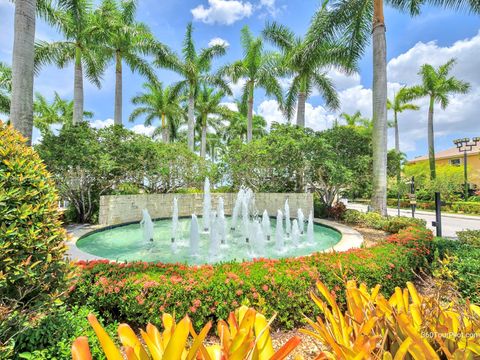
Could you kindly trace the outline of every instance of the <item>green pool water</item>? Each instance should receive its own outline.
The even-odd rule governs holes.
[[[340,241],[341,234],[333,229],[318,224],[314,224],[314,240],[312,244],[307,243],[306,235],[302,235],[298,246],[294,246],[290,238],[285,237],[285,245],[281,252],[277,250],[274,239],[276,221],[272,218],[271,223],[272,233],[271,240],[266,242],[265,248],[262,253],[251,244],[245,242],[240,230],[228,231],[226,244],[222,244],[212,253],[210,246],[209,234],[201,232],[200,241],[200,251],[199,256],[194,257],[190,255],[189,238],[190,218],[179,219],[179,229],[175,249],[172,249],[171,238],[171,220],[159,220],[154,222],[154,240],[150,242],[143,239],[143,233],[139,224],[131,224],[89,234],[78,240],[76,244],[79,249],[87,253],[111,260],[124,261],[139,261],[173,263],[201,264],[228,261],[243,261],[261,257],[270,258],[296,257],[310,254],[330,248]],[[227,218],[227,229],[230,229],[230,218]]]

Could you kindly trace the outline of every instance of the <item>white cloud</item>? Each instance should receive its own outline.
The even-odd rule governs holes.
[[[244,79],[238,79],[240,80],[235,83],[230,83],[229,85],[233,95],[229,98],[237,99],[240,99],[243,93],[244,88],[246,83],[246,80]]]
[[[361,84],[360,83],[360,76],[359,74],[347,75],[344,73],[336,69],[332,69],[327,72],[327,76],[332,80],[338,92],[339,91]]]
[[[258,109],[257,107],[257,112],[260,116],[264,117],[267,123],[267,127],[269,128],[273,122],[282,123],[287,123],[287,121],[283,114],[279,108],[277,100],[265,100],[259,104]]]
[[[388,95],[391,99],[395,92],[404,85],[409,86],[419,84],[421,80],[418,72],[421,65],[427,63],[437,66],[445,63],[451,58],[456,58],[457,62],[452,71],[452,75],[471,84],[471,90],[468,94],[451,96],[449,106],[443,111],[437,103],[435,107],[434,123],[436,139],[449,136],[454,133],[463,132],[480,133],[480,122],[475,120],[478,116],[478,105],[480,101],[480,74],[478,68],[480,53],[480,32],[475,36],[468,39],[460,40],[449,46],[441,47],[436,42],[418,43],[406,52],[390,60],[387,66],[388,82]],[[413,101],[420,106],[420,111],[406,111],[399,115],[400,144],[402,151],[409,151],[426,152],[428,98]],[[359,84],[347,88],[339,92],[339,97],[341,101],[341,112],[353,113],[359,109],[365,117],[371,117],[372,113],[372,90]],[[389,136],[389,148],[394,147],[393,132],[391,129]],[[416,145],[420,142],[422,144],[418,150]],[[389,120],[393,115],[389,111]]]
[[[268,13],[269,14],[274,17],[277,15],[280,10],[276,5],[276,0],[260,0],[259,6],[259,9],[266,9]]]
[[[216,23],[226,25],[230,25],[241,19],[252,16],[253,10],[252,3],[235,0],[208,0],[208,7],[206,7],[202,4],[192,9],[191,12],[195,20],[210,24],[214,24]]]
[[[219,104],[222,106],[224,106],[228,108],[229,110],[234,111],[238,111],[238,107],[236,103],[232,102],[223,102]]]
[[[213,38],[209,41],[208,46],[210,47],[218,45],[225,47],[227,47],[231,44],[228,41],[219,37],[214,37],[216,38]]]
[[[114,120],[112,119],[108,119],[104,120],[96,119],[98,120],[89,121],[90,126],[93,128],[100,129],[108,127],[113,125],[114,124]]]
[[[129,129],[138,134],[142,134],[150,137],[152,136],[155,130],[155,126],[146,126],[142,124],[136,124],[131,128]]]

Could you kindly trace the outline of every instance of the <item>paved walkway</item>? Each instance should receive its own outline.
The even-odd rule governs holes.
[[[446,237],[456,237],[456,232],[459,231],[468,229],[473,230],[480,230],[480,216],[475,216],[459,214],[442,214],[442,235]],[[427,226],[435,232],[435,228],[432,226],[432,222],[435,221],[435,213],[424,211],[415,211],[415,217],[423,219],[427,221]],[[350,203],[346,206],[349,208],[366,212],[367,208],[367,205],[354,203]],[[391,216],[396,216],[398,212],[396,208],[389,208],[387,213]],[[400,214],[403,216],[411,217],[411,211],[409,210],[401,209]]]

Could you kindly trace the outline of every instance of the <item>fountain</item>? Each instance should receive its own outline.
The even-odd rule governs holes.
[[[298,220],[296,219],[294,219],[292,223],[292,244],[296,247],[299,245],[300,231],[299,232]]]
[[[194,257],[198,257],[199,255],[199,245],[200,237],[198,221],[196,214],[192,214],[191,224],[190,229],[190,255]]]
[[[305,218],[303,212],[301,208],[300,207],[297,211],[297,216],[299,228],[300,234],[303,235],[304,233]]]
[[[190,219],[181,219],[182,210],[177,198],[173,198],[173,209],[171,219],[155,221],[155,227],[146,208],[142,211],[143,217],[141,223],[125,225],[87,235],[76,242],[79,249],[104,258],[120,261],[160,261],[166,263],[176,263],[201,264],[225,261],[239,261],[258,257],[273,258],[281,258],[287,256],[302,256],[333,247],[342,237],[336,230],[313,223],[313,213],[309,214],[307,226],[303,212],[297,208],[297,216],[291,219],[288,199],[285,203],[285,209],[278,209],[276,219],[270,219],[266,209],[260,215],[255,205],[255,195],[250,189],[242,188],[238,193],[232,216],[225,217],[224,198],[219,197],[215,207],[212,204],[209,180],[205,180],[205,195],[203,201],[203,212],[205,216],[201,224],[194,213]],[[301,235],[302,231],[306,232],[305,241]],[[154,242],[154,228],[158,238]],[[202,230],[209,229],[208,233]],[[289,232],[285,232],[286,227]]]
[[[248,243],[249,241],[249,219],[248,204],[245,198],[242,203],[242,224],[243,234],[246,242]]]
[[[231,230],[235,230],[238,221],[239,213],[240,213],[244,197],[244,190],[242,186],[239,191],[236,198],[235,204],[233,210],[232,215]]]
[[[203,226],[205,232],[209,231],[210,221],[211,204],[210,183],[208,177],[205,180],[204,186],[204,190],[203,211]]]
[[[285,202],[285,207],[284,205],[285,211],[285,230],[287,238],[291,233],[291,227],[290,214],[290,210],[288,202],[288,197],[287,200]]]
[[[141,221],[140,222],[140,227],[142,228],[143,232],[143,238],[145,242],[149,242],[148,241],[152,242],[153,241],[154,231],[154,226],[150,215],[147,209],[143,209],[142,211],[143,217]]]
[[[313,245],[314,243],[314,229],[313,218],[313,214],[314,213],[310,212],[308,220],[307,229],[307,242],[309,245]]]
[[[263,232],[266,237],[267,241],[270,241],[271,237],[271,231],[270,218],[269,218],[267,210],[265,209],[262,216],[262,228]]]
[[[280,209],[277,212],[277,220],[276,227],[275,240],[276,248],[279,252],[284,250],[284,243],[283,222],[283,215]]]
[[[219,233],[219,237],[221,245],[226,243],[227,231],[227,226],[224,211],[224,202],[223,197],[220,197],[218,201],[217,210],[217,217],[218,225],[217,230]]]

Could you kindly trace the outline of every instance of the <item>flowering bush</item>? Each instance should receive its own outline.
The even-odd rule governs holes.
[[[132,263],[117,263],[106,261],[78,262],[78,274],[70,292],[69,301],[93,307],[107,320],[126,321],[133,325],[141,325],[149,322],[159,325],[158,314],[164,312],[182,314],[189,313],[194,325],[198,327],[208,321],[226,318],[231,311],[242,304],[255,307],[267,316],[277,312],[275,325],[290,328],[304,320],[298,314],[317,315],[318,310],[305,296],[315,285],[316,281],[320,280],[327,285],[340,303],[344,303],[343,293],[344,277],[354,278],[372,287],[379,283],[384,284],[382,291],[389,295],[396,286],[402,286],[413,277],[411,270],[424,265],[423,254],[417,250],[416,243],[431,240],[431,232],[412,229],[414,233],[411,238],[412,244],[407,236],[401,235],[398,241],[391,239],[371,248],[354,249],[340,253],[319,253],[305,257],[281,259],[262,259],[241,263],[224,263],[215,265],[189,266],[181,264],[171,264],[136,262]]]

